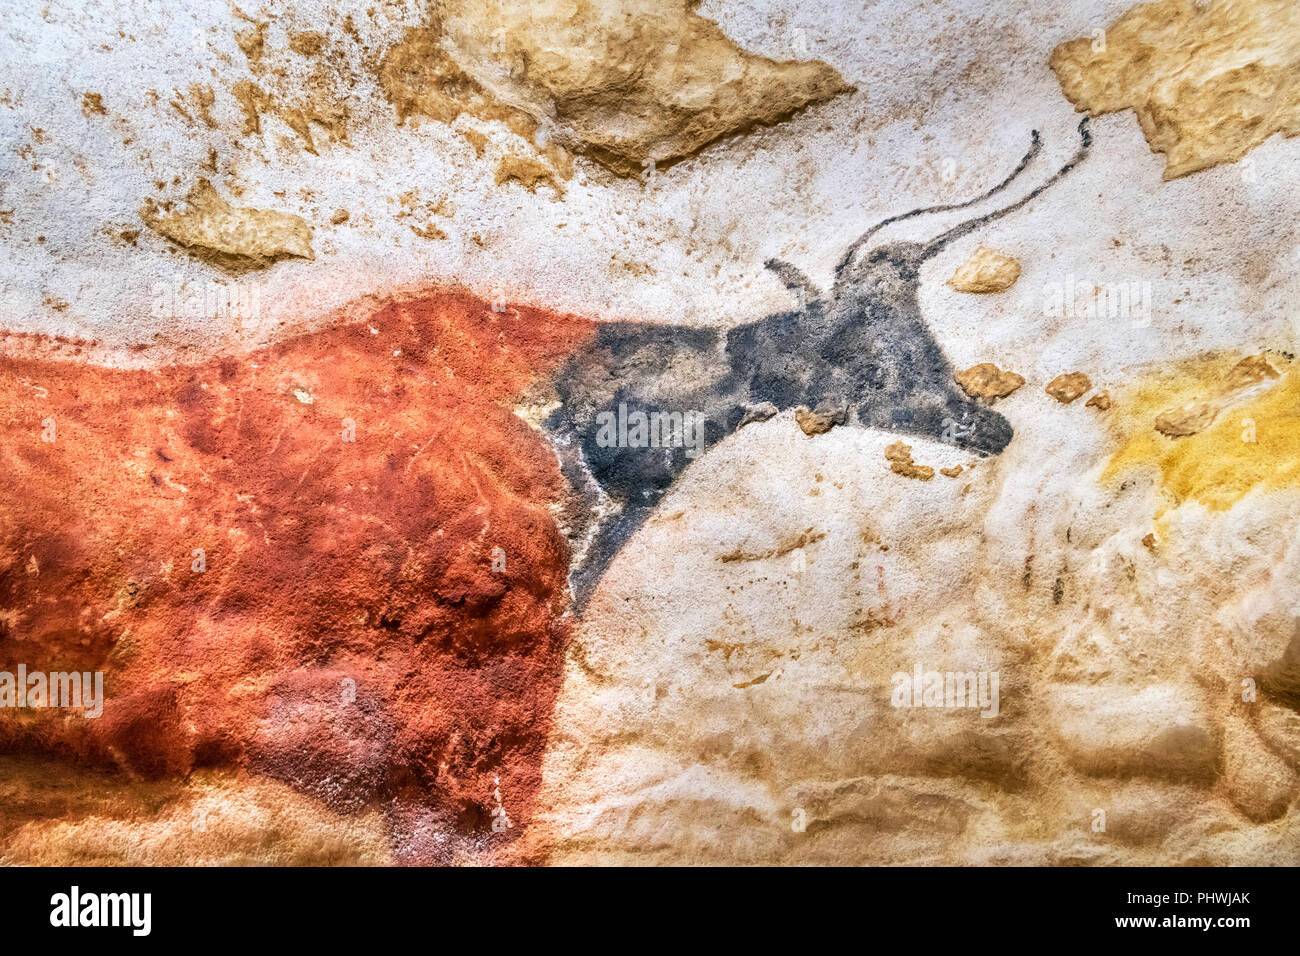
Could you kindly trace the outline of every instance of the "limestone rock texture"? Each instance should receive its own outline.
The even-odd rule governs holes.
[[[1070,449],[1044,431],[951,481],[908,482],[859,464],[889,455],[885,437],[840,428],[809,444],[786,417],[748,427],[699,468],[616,565],[571,648],[547,762],[541,812],[528,837],[561,863],[942,863],[1043,865],[1295,863],[1297,847],[1295,748],[1264,729],[1294,710],[1299,552],[1293,531],[1300,493],[1247,490],[1228,508],[1216,497],[1236,480],[1207,448],[1190,468],[1211,484],[1184,496],[1167,482],[1180,472],[1134,456],[1107,457],[1113,438],[1080,405],[1040,412],[1088,436]],[[892,681],[922,671],[999,674],[998,710],[892,705]],[[1295,411],[1270,452],[1273,467],[1293,467]],[[1136,415],[1126,420],[1135,441],[1170,443]],[[819,536],[794,557],[775,546],[808,530]],[[950,448],[917,441],[913,455],[942,461]],[[1158,528],[1154,552],[1140,541],[1147,528]],[[737,550],[753,556],[744,562],[723,560]]]
[[[0,14],[0,122],[0,673],[0,863],[131,865],[551,865],[580,864],[1293,865],[1300,861],[1300,141],[1296,137],[1300,20],[1292,0],[964,0],[925,5],[897,0],[472,0],[129,3],[50,0]]]
[[[969,368],[956,373],[955,379],[970,396],[992,400],[1008,396],[1025,384],[1024,377],[1014,372],[1000,369],[992,363],[980,363]]]
[[[1088,392],[1092,386],[1089,378],[1084,372],[1068,372],[1057,376],[1045,386],[1045,391],[1058,401],[1064,404],[1069,404]]]
[[[174,211],[148,198],[141,212],[141,219],[154,231],[198,257],[230,272],[237,272],[266,268],[282,258],[313,258],[310,229],[300,217],[273,211],[234,207],[220,197],[208,179],[200,179],[183,201],[184,208]]]
[[[1021,273],[1021,266],[1013,256],[985,246],[979,246],[968,260],[959,266],[947,283],[957,291],[978,294],[1002,292],[1014,285]]]
[[[741,50],[716,24],[695,12],[693,0],[549,0],[543,3],[532,0],[455,0],[440,6],[450,40],[465,57],[477,77],[534,116],[553,123],[565,142],[616,172],[636,176],[691,155],[715,140],[784,119],[802,109],[851,89],[831,66],[819,62],[776,61]]]
[[[1073,40],[1054,49],[1051,61],[1067,97],[1081,110],[1096,114],[1132,108],[1152,150],[1166,154],[1166,179],[1179,177],[1221,163],[1235,161],[1276,132],[1290,137],[1300,133],[1300,9],[1290,0],[1160,0],[1137,5],[1096,35]]]

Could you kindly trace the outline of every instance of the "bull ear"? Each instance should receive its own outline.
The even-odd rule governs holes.
[[[782,260],[772,258],[765,261],[765,267],[775,273],[787,288],[798,296],[800,310],[822,299],[822,293],[800,269]]]

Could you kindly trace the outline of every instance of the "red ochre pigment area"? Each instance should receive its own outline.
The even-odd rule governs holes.
[[[365,319],[202,365],[124,370],[29,357],[0,359],[0,483],[0,665],[7,671],[104,671],[106,703],[97,721],[51,709],[0,709],[0,752],[52,755],[146,779],[183,776],[199,767],[234,767],[283,780],[343,811],[381,805],[388,813],[395,857],[401,861],[506,860],[533,807],[566,638],[568,549],[547,508],[563,489],[554,454],[541,436],[511,412],[511,401],[591,335],[591,323],[524,307],[500,314],[469,295],[442,293],[384,306]]]

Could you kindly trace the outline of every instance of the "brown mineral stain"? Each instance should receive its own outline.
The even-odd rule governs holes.
[[[401,41],[385,52],[378,66],[377,77],[385,95],[396,110],[399,124],[423,116],[449,125],[464,113],[481,120],[500,122],[521,138],[533,143],[541,125],[529,113],[504,103],[457,64],[445,49],[440,28],[409,28]],[[549,142],[538,148],[551,166],[553,175],[565,180],[572,176],[572,159],[567,150]],[[480,156],[487,137],[470,130],[463,134]]]
[[[287,258],[314,258],[311,229],[299,216],[280,212],[233,206],[220,197],[208,179],[200,179],[183,200],[183,208],[177,210],[174,203],[161,203],[148,198],[141,209],[141,217],[151,229],[197,258],[230,272],[238,273],[267,268],[277,261]]]
[[[1280,373],[1272,365],[1264,352],[1260,354],[1243,358],[1229,371],[1224,380],[1224,388],[1226,393],[1230,394],[1280,377]]]
[[[1013,286],[1021,274],[1021,265],[1016,258],[981,244],[968,260],[958,267],[947,284],[959,292],[981,294],[1002,292]]]
[[[307,92],[294,101],[281,105],[273,99],[272,103],[280,117],[298,136],[307,152],[318,155],[319,142],[313,135],[313,127],[319,126],[325,131],[328,143],[346,143],[350,112],[345,102],[334,97],[326,88],[321,78],[326,74],[318,72],[310,83]]]
[[[628,259],[617,255],[611,255],[607,269],[611,274],[616,275],[648,276],[654,273],[654,268],[647,263],[639,260]],[[744,418],[738,428],[742,426],[748,422]]]
[[[1091,388],[1091,382],[1087,375],[1081,372],[1071,372],[1058,375],[1045,387],[1046,393],[1065,405],[1071,403],[1084,394]]]
[[[341,225],[349,221],[350,217],[350,213],[347,209],[339,208],[332,215],[330,220],[333,225]]]
[[[954,377],[963,390],[973,397],[991,400],[1008,396],[1024,385],[1025,379],[1017,373],[1001,370],[993,363],[981,363],[966,369],[955,373]]]
[[[244,122],[242,131],[244,135],[255,135],[261,132],[260,114],[271,110],[271,97],[252,80],[241,80],[233,86],[232,93],[244,113]]]
[[[483,157],[487,141],[486,135],[478,131],[470,129],[462,130],[462,135],[474,150],[477,158]]]
[[[884,453],[892,471],[906,477],[927,481],[932,479],[935,472],[932,467],[915,464],[912,459],[912,447],[900,441],[886,447]]]
[[[1217,405],[1209,402],[1197,401],[1175,409],[1163,412],[1154,419],[1154,429],[1167,437],[1183,437],[1192,435],[1204,430],[1214,421],[1218,413]]]
[[[300,32],[290,33],[288,37],[289,47],[293,52],[302,56],[315,56],[323,50],[325,45],[325,38],[323,34],[315,31]]]
[[[248,59],[248,67],[253,77],[240,79],[232,85],[231,91],[244,113],[243,135],[259,134],[262,128],[261,117],[266,114],[275,115],[294,131],[301,149],[316,155],[325,142],[346,144],[358,72],[353,64],[359,52],[356,47],[327,49],[328,35],[313,31],[289,33],[287,49],[272,49],[266,45],[266,23],[250,21],[254,27],[235,35]],[[304,71],[303,59],[309,62]]]
[[[1096,408],[1101,411],[1107,411],[1111,406],[1112,402],[1108,391],[1100,391],[1092,396],[1085,404],[1085,407]]]
[[[811,436],[825,433],[835,426],[844,423],[847,417],[847,409],[841,408],[819,406],[815,411],[803,406],[799,406],[794,413],[797,424],[806,435]]]
[[[947,468],[943,468],[939,469],[940,473],[949,478],[954,478],[958,476],[962,473],[963,469],[962,465],[958,465]]]
[[[1066,97],[1080,110],[1095,115],[1132,108],[1152,150],[1166,154],[1165,180],[1237,160],[1276,132],[1290,137],[1300,133],[1300,4],[1292,0],[1215,0],[1202,4],[1187,0],[1160,0],[1132,8],[1104,32],[1104,44],[1087,36],[1057,46],[1049,60]]]
[[[737,689],[742,689],[763,684],[772,676],[775,671],[770,671],[750,680],[738,683],[734,683],[732,686]]]
[[[248,29],[235,32],[236,42],[251,65],[255,66],[259,64],[264,51],[266,34],[268,23],[261,21],[256,21],[237,13],[242,19],[251,24]]]
[[[210,86],[196,83],[190,86],[186,94],[182,94],[179,90],[174,91],[174,96],[168,103],[176,112],[190,122],[202,122],[207,128],[214,129],[218,126],[210,111],[215,101],[215,94]]]
[[[1240,383],[1239,357],[1213,356],[1183,363],[1175,372],[1149,375],[1127,390],[1112,426],[1121,443],[1104,470],[1102,480],[1114,485],[1135,469],[1156,469],[1167,503],[1159,513],[1193,500],[1214,511],[1227,510],[1251,491],[1300,487],[1300,379],[1292,363],[1276,355],[1269,356],[1283,368],[1278,379],[1262,379],[1259,384],[1235,392],[1243,401],[1225,409],[1205,428],[1175,439],[1156,432],[1152,421],[1173,403],[1191,404],[1199,397],[1220,394],[1229,383]]]
[[[423,225],[410,224],[409,227],[414,234],[424,239],[437,240],[443,240],[448,238],[445,231],[433,223],[427,223]]]
[[[84,115],[89,116],[93,114],[105,115],[107,111],[103,104],[102,95],[98,93],[90,92],[84,92],[82,99],[82,111]]]
[[[439,29],[409,28],[401,41],[383,55],[377,75],[384,92],[396,111],[399,124],[421,115],[450,125],[463,111],[478,116],[503,109],[486,90],[461,70],[444,50]]]
[[[496,170],[494,182],[499,186],[509,182],[516,182],[530,191],[535,191],[539,184],[550,186],[559,198],[564,196],[564,188],[556,178],[554,171],[549,166],[532,159],[508,153],[500,161]]]
[[[809,527],[796,536],[785,539],[772,548],[762,551],[749,551],[739,547],[718,557],[722,563],[749,562],[782,557],[797,550],[818,542],[826,537],[826,533]]]
[[[416,190],[411,190],[397,197],[400,209],[395,218],[401,220],[417,220],[406,223],[415,235],[428,239],[447,239],[447,233],[431,220],[433,216],[449,218],[454,214],[454,208],[446,200],[434,201],[422,199]]]

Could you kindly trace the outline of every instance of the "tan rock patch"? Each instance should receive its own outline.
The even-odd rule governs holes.
[[[495,184],[499,186],[509,182],[517,183],[530,191],[536,191],[537,185],[547,185],[554,189],[557,195],[563,197],[564,189],[553,169],[543,163],[527,157],[510,154],[500,160],[495,175]]]
[[[811,436],[826,433],[834,426],[845,423],[847,413],[847,409],[820,405],[816,410],[811,410],[805,407],[800,407],[795,410],[795,419],[801,429],[806,435]]]
[[[1058,401],[1064,404],[1069,404],[1087,392],[1091,387],[1091,382],[1087,375],[1081,372],[1072,372],[1059,375],[1046,386],[1045,391]]]
[[[1154,424],[1155,429],[1162,434],[1175,438],[1193,435],[1210,426],[1218,415],[1218,407],[1212,402],[1198,401],[1160,414],[1156,418]]]
[[[1096,115],[1132,108],[1152,150],[1166,154],[1165,180],[1237,160],[1276,132],[1290,137],[1300,133],[1300,5],[1291,0],[1216,0],[1205,5],[1186,0],[1160,0],[1134,7],[1104,32],[1104,42],[1087,36],[1064,43],[1054,50],[1049,61],[1067,98],[1080,110]]]
[[[900,441],[885,447],[885,457],[890,463],[891,471],[902,476],[927,481],[933,478],[935,471],[931,466],[917,465],[912,460],[912,447]]]
[[[1280,373],[1268,362],[1265,354],[1261,354],[1244,358],[1231,369],[1225,378],[1225,387],[1228,392],[1234,392],[1263,382],[1280,378]]]
[[[982,294],[1003,292],[1013,286],[1021,274],[1021,265],[1017,259],[995,249],[980,245],[968,260],[958,267],[947,284],[958,292]]]
[[[140,211],[141,218],[149,228],[197,258],[230,272],[238,273],[267,268],[277,261],[287,258],[314,259],[311,228],[299,216],[275,211],[233,206],[221,197],[209,181],[201,178],[185,197],[183,209],[174,209],[174,204],[147,199]]]
[[[541,124],[531,114],[501,101],[494,93],[458,65],[445,48],[440,26],[408,29],[401,42],[385,52],[378,66],[377,77],[386,97],[396,110],[399,124],[423,116],[449,125],[463,113],[485,121],[497,121],[530,143],[534,143]],[[537,147],[551,166],[555,176],[567,180],[572,174],[572,159],[567,151],[552,142]],[[462,134],[474,148],[477,156],[483,156],[487,136],[469,129]]]
[[[1014,372],[1001,370],[994,363],[981,363],[954,374],[956,381],[971,397],[990,399],[1003,398],[1013,393],[1025,383],[1025,378]]]
[[[508,0],[486,7],[475,0],[450,0],[442,6],[445,27],[462,67],[506,102],[535,117],[554,117],[564,145],[627,177],[641,176],[648,160],[663,168],[723,138],[787,119],[801,110],[851,89],[833,68],[822,62],[777,61],[741,50],[717,25],[696,13],[690,0],[607,0],[574,4],[568,0]]]
[[[325,36],[315,31],[305,31],[289,34],[289,47],[293,52],[303,56],[314,56],[320,53],[325,45]]]

